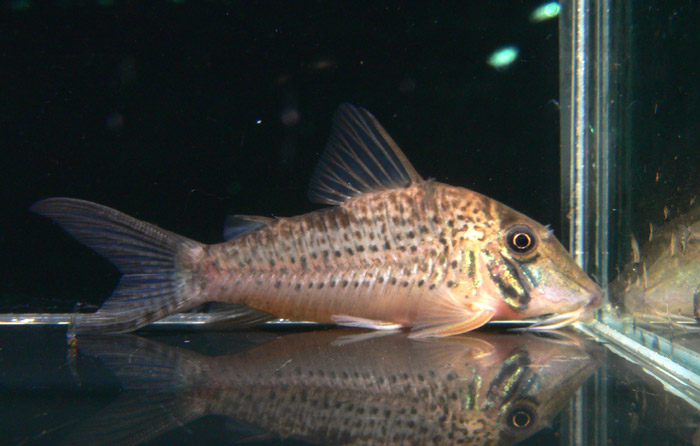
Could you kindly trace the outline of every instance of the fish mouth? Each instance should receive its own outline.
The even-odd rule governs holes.
[[[576,309],[568,312],[544,315],[544,318],[527,327],[523,328],[524,331],[540,331],[553,330],[565,327],[581,320],[586,321],[592,319],[594,312],[601,306],[602,300],[602,290],[595,290],[589,294],[589,298],[587,303]]]

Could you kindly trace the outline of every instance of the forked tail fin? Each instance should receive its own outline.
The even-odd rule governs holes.
[[[133,218],[113,209],[87,201],[67,198],[52,198],[38,202],[31,207],[32,211],[52,219],[78,240],[109,260],[124,274],[112,295],[95,314],[83,315],[76,323],[76,333],[89,333],[125,332],[134,330],[164,317],[194,307],[202,302],[194,282],[193,272],[182,266],[183,250],[195,249],[202,244]]]

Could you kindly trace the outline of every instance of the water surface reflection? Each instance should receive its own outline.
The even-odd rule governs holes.
[[[238,426],[254,426],[263,437],[292,438],[323,444],[511,444],[524,439],[546,426],[599,364],[598,347],[568,334],[565,338],[489,333],[471,333],[456,337],[409,340],[404,333],[366,333],[345,328],[320,331],[283,335],[242,352],[214,357],[132,335],[80,338],[77,343],[81,354],[97,356],[118,376],[124,389],[121,397],[73,431],[67,443],[114,444],[139,444],[206,415],[222,415],[235,419]]]

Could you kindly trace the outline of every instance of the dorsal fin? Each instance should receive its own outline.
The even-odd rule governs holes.
[[[331,136],[311,178],[309,193],[309,198],[315,202],[336,205],[341,203],[353,196],[367,192],[405,186],[423,181],[401,150],[370,112],[349,104],[342,104],[334,116]]]
[[[228,215],[225,220],[223,233],[224,239],[228,241],[259,229],[268,225],[275,221],[275,219],[266,217],[258,216],[234,215]]]

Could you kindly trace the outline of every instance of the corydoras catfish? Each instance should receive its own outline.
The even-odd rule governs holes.
[[[489,333],[471,333],[459,337],[427,339],[419,342],[408,339],[405,333],[388,333],[359,342],[356,328],[286,335],[246,351],[214,357],[130,335],[118,335],[77,338],[80,353],[99,357],[118,375],[125,392],[115,401],[74,431],[65,443],[127,445],[142,443],[207,415],[220,415],[235,420],[226,424],[247,427],[247,435],[271,439],[270,435],[322,444],[383,445],[508,445],[527,438],[545,427],[599,365],[599,347],[574,337],[563,340],[530,335],[508,335]],[[242,432],[230,432],[224,435],[240,439]],[[194,435],[186,428],[180,435]]]
[[[623,303],[626,311],[638,318],[651,320],[696,321],[700,320],[700,206],[696,206],[687,213],[678,217],[652,232],[649,240],[640,250],[636,245],[636,240],[632,237],[633,259],[622,274],[610,285],[611,293],[616,301]]]
[[[241,305],[260,318],[271,315],[284,318],[381,329],[410,328],[413,337],[444,336],[470,331],[492,320],[517,319],[552,314],[540,328],[556,328],[590,315],[600,304],[601,290],[579,267],[546,227],[494,200],[469,190],[423,179],[376,119],[366,110],[345,104],[336,112],[332,134],[312,178],[309,194],[312,200],[334,206],[295,217],[273,219],[255,216],[237,216],[230,219],[225,232],[230,241],[213,245],[201,244],[92,202],[63,198],[48,199],[35,204],[31,209],[54,220],[76,238],[113,262],[124,274],[118,287],[97,313],[77,320],[77,333],[131,331],[166,316],[209,302],[223,302]]]

